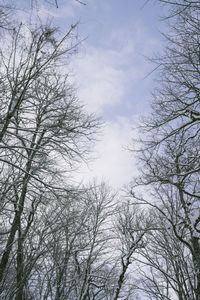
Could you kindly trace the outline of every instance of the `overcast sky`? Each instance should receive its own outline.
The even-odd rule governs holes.
[[[132,130],[140,116],[148,113],[150,107],[151,93],[155,85],[154,81],[155,75],[147,76],[155,67],[146,58],[151,56],[162,49],[162,37],[160,33],[163,25],[158,18],[162,13],[160,8],[151,0],[145,5],[146,0],[86,0],[87,5],[82,5],[73,0],[58,0],[59,9],[52,5],[44,7],[40,12],[41,16],[48,14],[54,17],[54,21],[64,30],[68,28],[69,24],[79,22],[78,32],[80,39],[84,39],[79,49],[79,54],[72,60],[73,79],[78,89],[78,95],[81,101],[86,105],[86,109],[90,112],[94,112],[104,120],[105,124],[100,137],[94,148],[95,160],[87,166],[82,167],[80,173],[76,178],[86,181],[95,177],[106,180],[112,186],[118,188],[129,182],[136,172],[136,164],[134,156],[125,149],[131,142],[132,137],[137,137],[137,132]]]

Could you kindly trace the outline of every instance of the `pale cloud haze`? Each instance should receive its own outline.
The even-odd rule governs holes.
[[[131,138],[133,137],[137,138],[136,132],[134,135],[132,129],[132,122],[128,119],[123,117],[119,117],[116,121],[110,122],[106,122],[102,131],[102,134],[99,141],[97,141],[95,146],[93,150],[93,156],[95,156],[95,159],[87,165],[83,165],[78,174],[78,179],[85,183],[85,182],[90,181],[95,177],[99,180],[103,180],[110,184],[113,188],[120,188],[128,183],[131,179],[132,175],[137,173],[136,162],[134,157],[126,148],[131,142]]]
[[[140,115],[146,114],[149,110],[149,102],[154,84],[154,76],[146,76],[155,68],[145,59],[161,49],[162,42],[160,33],[161,27],[158,16],[160,12],[158,7],[148,4],[143,7],[145,1],[121,0],[89,0],[85,1],[87,5],[82,5],[73,0],[68,1],[60,0],[58,9],[50,5],[49,7],[40,11],[41,18],[48,16],[54,19],[64,32],[69,25],[79,20],[78,32],[80,39],[84,39],[79,48],[79,54],[74,57],[70,66],[73,73],[72,79],[77,87],[77,95],[89,113],[96,113],[104,122],[104,126],[96,144],[92,156],[97,158],[90,163],[82,165],[78,174],[74,176],[74,180],[86,182],[95,177],[99,180],[103,179],[108,182],[114,187],[118,188],[129,183],[131,179],[137,172],[135,156],[124,148],[131,144],[132,138],[137,138],[137,132],[132,130]]]
[[[111,50],[104,49],[87,46],[84,54],[76,58],[73,63],[73,67],[75,75],[75,81],[78,86],[78,91],[80,100],[84,102],[89,112],[95,112],[102,115],[104,109],[112,109],[112,107],[120,103],[123,99],[125,93],[128,86],[127,72],[120,67],[122,55],[118,52]]]

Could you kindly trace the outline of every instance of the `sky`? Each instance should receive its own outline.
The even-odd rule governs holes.
[[[82,40],[77,55],[73,57],[70,67],[73,74],[72,78],[77,89],[78,96],[87,111],[101,117],[104,123],[100,136],[94,146],[92,155],[94,159],[88,164],[82,164],[78,174],[73,177],[75,181],[86,182],[95,178],[105,181],[113,187],[118,189],[129,183],[137,173],[137,161],[136,156],[126,149],[131,145],[133,138],[137,138],[138,134],[135,129],[141,116],[150,112],[151,93],[155,86],[156,75],[153,71],[154,67],[149,58],[162,51],[163,41],[161,33],[163,25],[159,18],[163,13],[161,7],[152,0],[148,1],[144,0],[85,0],[86,5],[81,4],[74,0],[58,0],[58,9],[53,4],[45,5],[39,11],[41,17],[48,15],[60,27],[63,32],[68,29],[70,24],[79,22],[78,29],[79,40]]]

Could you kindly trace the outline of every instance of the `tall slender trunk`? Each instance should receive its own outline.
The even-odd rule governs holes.
[[[24,276],[23,269],[24,271],[24,267],[23,262],[24,264],[23,257],[23,239],[21,231],[21,220],[19,220],[18,231],[18,235],[17,260],[17,273],[16,280],[17,278],[16,286],[17,290],[15,298],[15,300],[23,300],[23,292],[24,284],[23,280]]]
[[[18,227],[20,223],[21,216],[23,212],[24,204],[26,196],[28,183],[30,178],[29,172],[31,167],[31,163],[29,162],[27,165],[26,172],[27,172],[24,177],[22,190],[18,205],[18,207],[15,212],[15,214],[10,231],[10,232],[5,249],[2,256],[0,263],[0,282],[2,282],[4,275],[4,273],[6,269],[10,255],[14,242],[15,236],[18,229]],[[1,293],[1,288],[0,291]]]
[[[199,238],[197,237],[192,237],[191,240],[193,247],[193,258],[194,268],[196,276],[196,281],[195,292],[196,300],[200,300],[200,247]]]
[[[119,296],[120,290],[121,292],[122,285],[123,285],[126,272],[130,263],[130,258],[129,256],[126,260],[126,262],[124,262],[123,256],[121,259],[122,265],[122,270],[118,280],[117,287],[117,288],[113,297],[112,300],[117,300]]]

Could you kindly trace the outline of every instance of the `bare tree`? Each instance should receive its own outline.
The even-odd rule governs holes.
[[[167,44],[164,54],[154,60],[158,67],[159,77],[157,90],[154,90],[151,115],[141,121],[141,141],[139,152],[141,175],[132,182],[132,197],[140,203],[147,204],[155,210],[163,218],[162,223],[167,225],[171,229],[163,229],[151,235],[152,247],[152,258],[148,257],[152,272],[147,282],[149,290],[154,283],[154,298],[158,292],[156,299],[170,299],[170,292],[172,288],[179,299],[200,299],[200,221],[199,188],[200,184],[199,177],[200,172],[199,165],[199,150],[200,135],[199,126],[200,122],[199,79],[199,39],[200,35],[199,26],[199,1],[160,1],[169,4],[174,13],[169,12],[170,33],[165,35]],[[173,257],[173,249],[167,248],[167,243],[178,245],[183,256],[183,261],[179,270],[175,264],[179,261]],[[155,238],[167,242],[158,245]],[[161,281],[157,280],[158,273],[162,277]],[[163,278],[166,286],[161,286]],[[163,253],[157,261],[162,248]],[[185,285],[181,281],[184,277]]]
[[[25,266],[23,283],[25,292],[36,299],[101,299],[107,296],[108,292],[108,284],[111,279],[111,273],[108,269],[110,259],[109,248],[111,238],[108,230],[106,227],[112,212],[115,206],[113,202],[113,196],[105,184],[98,186],[83,187],[79,190],[75,189],[67,194],[63,193],[60,198],[56,197],[53,202],[41,204],[37,211],[30,229],[25,243],[26,249]]]
[[[195,281],[194,276],[194,272],[192,258],[190,252],[187,248],[175,235],[172,226],[160,212],[151,210],[158,230],[150,230],[146,236],[148,242],[145,248],[141,249],[140,254],[137,258],[140,268],[139,267],[140,278],[139,289],[143,291],[152,299],[169,299],[196,299],[195,294],[195,289],[194,285]],[[182,232],[183,236],[188,233],[183,229]]]
[[[178,133],[169,140],[165,140],[165,144],[159,151],[150,149],[144,151],[143,162],[145,162],[145,168],[143,168],[143,174],[140,179],[136,179],[135,186],[149,186],[149,200],[147,196],[138,196],[133,190],[132,195],[134,199],[141,203],[146,204],[158,211],[160,216],[173,232],[174,237],[177,241],[177,244],[181,243],[187,254],[188,265],[190,265],[190,282],[190,293],[187,299],[193,299],[193,293],[195,294],[194,299],[198,299],[199,288],[200,284],[199,279],[199,228],[199,197],[197,193],[199,184],[198,171],[199,150],[198,149],[199,145],[191,139],[185,138],[188,137],[187,132],[183,134]],[[163,229],[161,229],[161,237],[164,234]],[[162,246],[164,252],[164,243]],[[188,276],[187,271],[185,276]],[[171,243],[174,242],[172,238]],[[195,170],[197,166],[197,171]]]
[[[128,284],[128,278],[131,272],[134,272],[135,265],[133,266],[131,271],[129,273],[130,266],[135,260],[134,255],[141,249],[145,247],[146,242],[144,238],[149,229],[150,223],[147,212],[143,211],[136,205],[135,205],[129,201],[127,201],[118,206],[118,212],[115,219],[116,245],[116,250],[118,250],[119,254],[116,261],[120,262],[118,264],[118,272],[117,279],[115,285],[115,289],[112,298],[113,300],[122,299],[129,299],[136,291],[136,286],[132,281],[132,285]],[[131,277],[133,281],[135,279]]]
[[[16,288],[12,297],[16,299],[23,299],[25,272],[25,260],[24,247],[37,210],[43,201],[44,195],[47,191],[52,194],[52,197],[68,190],[64,181],[63,171],[69,172],[74,164],[81,160],[89,150],[88,146],[99,124],[95,117],[86,114],[75,95],[73,88],[69,82],[68,75],[61,72],[60,67],[64,60],[68,59],[73,52],[77,43],[73,43],[72,27],[64,36],[59,39],[56,29],[44,25],[34,29],[21,25],[7,35],[7,40],[1,49],[1,64],[0,68],[1,84],[1,101],[0,158],[2,170],[0,181],[1,187],[1,204],[2,228],[0,232],[3,238],[1,247],[0,270],[1,292],[3,297],[9,271],[15,264],[16,272]]]

